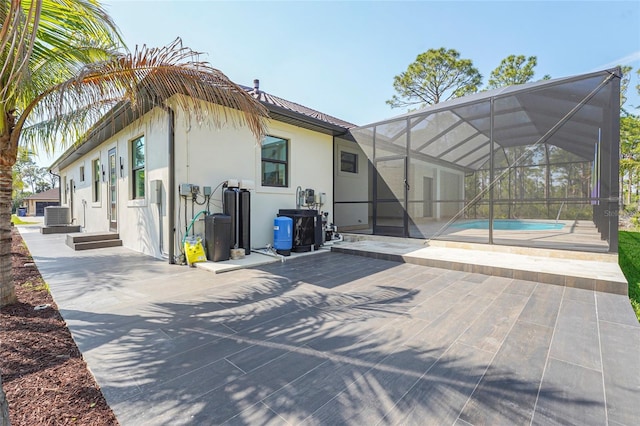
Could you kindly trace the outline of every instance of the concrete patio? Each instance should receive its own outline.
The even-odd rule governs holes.
[[[640,327],[625,295],[431,267],[339,253],[324,252],[252,268],[216,274],[201,269],[175,266],[118,247],[77,253],[64,245],[64,235],[41,235],[37,227],[19,228],[78,345],[121,425],[190,424],[493,424],[529,424],[634,425],[640,417]]]

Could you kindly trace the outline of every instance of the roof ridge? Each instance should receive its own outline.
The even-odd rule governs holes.
[[[334,125],[342,127],[346,129],[357,127],[356,125],[336,117],[298,103],[272,94],[259,89],[257,92],[255,88],[242,85],[238,85],[250,94],[255,98],[261,102],[271,105],[286,109],[293,112],[303,115]]]

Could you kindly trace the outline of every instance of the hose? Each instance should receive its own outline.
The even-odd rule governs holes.
[[[185,242],[189,232],[193,226],[197,218],[202,214],[206,214],[208,212],[205,210],[201,210],[203,211],[198,212],[191,221],[191,222],[188,227],[182,240],[182,244],[183,246]]]

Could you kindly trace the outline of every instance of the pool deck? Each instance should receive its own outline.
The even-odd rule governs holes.
[[[617,254],[531,248],[443,241],[431,241],[427,244],[422,240],[352,234],[345,234],[345,241],[333,246],[331,250],[343,253],[360,255],[374,258],[467,272],[517,279],[624,295],[628,295],[628,284],[618,264]]]
[[[512,246],[533,247],[545,249],[572,251],[583,251],[603,253],[607,253],[609,248],[607,241],[603,239],[593,222],[586,220],[561,220],[556,223],[563,225],[561,229],[534,230],[528,229],[493,230],[493,240],[495,244]],[[488,229],[461,228],[468,220],[455,222],[450,226],[446,227],[447,222],[443,220],[430,220],[410,224],[409,233],[413,238],[431,239],[443,241],[451,241],[480,244],[481,247],[488,244],[489,240]],[[370,228],[364,228],[354,232],[360,235],[371,235],[374,231]],[[524,222],[546,224],[555,224],[555,221],[539,221],[527,218]],[[351,233],[346,229],[342,229],[343,233]]]
[[[121,425],[225,424],[230,425],[484,425],[636,425],[640,414],[640,357],[640,327],[626,296],[418,265],[324,251],[261,266],[215,274],[197,268],[181,267],[119,247],[77,252],[66,246],[64,234],[42,235],[37,228],[20,226],[21,233],[83,356]],[[401,244],[403,240],[376,244],[411,258],[414,251],[450,253],[454,248]],[[365,247],[365,242],[343,242],[334,249]],[[246,261],[263,259],[254,253]]]

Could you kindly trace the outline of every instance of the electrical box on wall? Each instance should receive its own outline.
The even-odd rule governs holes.
[[[304,190],[304,192],[305,204],[309,205],[314,203],[315,201],[315,197],[314,190],[309,188],[308,188]]]
[[[149,202],[153,204],[159,204],[161,203],[162,195],[162,181],[160,180],[152,180],[151,182],[150,180],[150,185]]]
[[[192,185],[190,184],[181,184],[179,188],[179,192],[181,196],[184,196],[191,195],[192,187]]]
[[[254,190],[255,188],[255,184],[253,180],[243,179],[241,179],[239,185],[240,189],[250,190]]]

